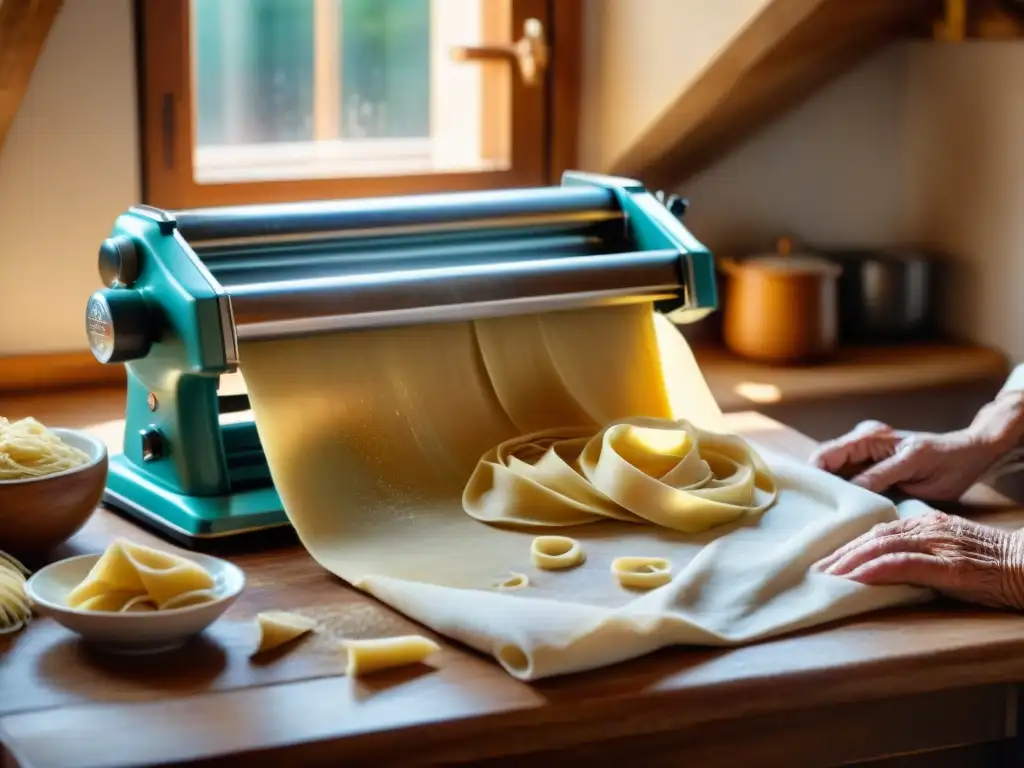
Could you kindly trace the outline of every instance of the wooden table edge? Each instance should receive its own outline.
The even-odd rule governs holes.
[[[791,711],[926,694],[950,689],[948,676],[935,675],[937,670],[955,667],[964,689],[1024,681],[1024,631],[1018,640],[978,644],[971,648],[930,655],[929,663],[908,674],[895,662],[838,665],[781,676],[662,691],[636,691],[626,695],[576,701],[572,705],[497,707],[483,713],[455,716],[425,706],[421,716],[392,727],[375,727],[347,733],[343,723],[298,737],[268,730],[258,744],[244,738],[232,742],[231,734],[215,748],[187,748],[171,723],[180,722],[179,712],[187,707],[194,717],[220,719],[230,724],[248,716],[272,715],[273,704],[267,700],[290,694],[293,701],[309,702],[306,716],[314,720],[328,716],[340,678],[324,678],[205,693],[156,702],[68,705],[0,717],[0,741],[23,768],[51,768],[33,762],[18,733],[46,728],[57,719],[81,737],[100,741],[117,739],[117,723],[128,725],[143,716],[147,722],[146,742],[173,746],[130,763],[115,761],[86,763],[91,766],[184,764],[259,754],[262,758],[295,759],[300,751],[316,749],[347,759],[388,759],[389,753],[406,752],[411,741],[422,759],[438,760],[471,749],[475,759],[570,748],[595,739],[595,728],[601,740],[676,732],[718,721],[782,714]],[[396,733],[405,741],[394,744]]]

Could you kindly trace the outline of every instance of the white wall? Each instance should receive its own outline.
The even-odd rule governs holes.
[[[1017,363],[1024,359],[1024,193],[1024,42],[988,42],[957,45],[908,44],[909,94],[906,147],[912,157],[908,209],[920,238],[949,254],[956,266],[954,289],[946,301],[949,327],[1005,350]]]
[[[100,286],[96,268],[96,250],[120,212],[138,200],[140,187],[130,0],[65,0],[37,63],[30,85],[0,155],[0,354],[85,349],[84,306],[90,292]]]
[[[771,250],[778,236],[787,235],[810,245],[886,245],[915,239],[914,223],[906,205],[909,164],[905,126],[910,87],[907,48],[901,44],[889,47],[828,86],[825,90],[746,142],[710,169],[680,185],[678,191],[691,199],[686,225],[717,254],[742,255],[753,250]]]

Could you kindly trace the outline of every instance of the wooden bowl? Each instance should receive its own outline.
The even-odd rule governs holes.
[[[108,468],[108,454],[105,444],[97,438],[79,430],[52,428],[52,432],[68,444],[85,452],[90,460],[83,466],[41,477],[21,480],[0,480],[0,549],[15,555],[45,552],[64,542],[82,527],[100,503],[106,483]]]

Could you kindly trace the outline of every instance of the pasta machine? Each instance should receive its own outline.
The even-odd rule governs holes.
[[[713,258],[677,217],[679,200],[663,202],[631,180],[568,172],[556,187],[170,211],[140,205],[120,215],[99,251],[99,273],[106,287],[93,294],[87,304],[86,327],[91,350],[99,362],[127,367],[127,401],[123,453],[111,457],[105,502],[187,545],[288,525],[244,393],[223,391],[222,378],[238,370],[240,343],[408,324],[460,321],[491,316],[552,311],[614,303],[652,301],[675,322],[691,322],[713,311],[717,302]]]

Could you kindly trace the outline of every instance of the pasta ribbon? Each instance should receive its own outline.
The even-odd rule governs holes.
[[[614,422],[598,432],[576,428],[547,430],[513,438],[488,451],[480,460],[463,492],[463,507],[470,516],[487,523],[524,527],[559,527],[586,524],[612,519],[694,534],[765,510],[774,503],[778,492],[774,477],[759,455],[741,437],[705,431],[684,420],[634,418]]]
[[[548,570],[559,570],[577,567],[585,562],[585,555],[578,541],[569,537],[559,536],[539,536],[533,540],[531,548],[531,557],[536,567]]]

